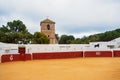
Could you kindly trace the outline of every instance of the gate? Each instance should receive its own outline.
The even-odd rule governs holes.
[[[19,46],[18,49],[18,53],[20,53],[20,60],[24,60],[22,61],[26,60],[26,56],[25,55],[26,51],[25,46]]]

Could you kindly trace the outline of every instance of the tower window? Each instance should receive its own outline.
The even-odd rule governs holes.
[[[49,31],[50,29],[50,25],[48,23],[47,28]]]
[[[49,38],[49,35],[48,36]]]

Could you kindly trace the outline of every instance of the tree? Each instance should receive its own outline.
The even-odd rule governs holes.
[[[58,41],[59,41],[59,37],[58,34],[55,34],[55,36],[57,40]]]
[[[114,39],[120,37],[120,29],[115,29],[117,30],[107,31],[106,32],[97,34],[91,35],[87,37],[84,36],[84,37],[80,39],[82,44],[84,44],[85,42],[85,44],[90,42],[101,41],[109,41]]]
[[[81,39],[80,38],[76,38],[76,39],[71,41],[71,44],[80,44],[81,43]]]
[[[8,29],[12,32],[24,32],[24,33],[28,32],[26,28],[25,24],[23,24],[23,22],[19,20],[15,20],[12,22],[8,22],[7,25]]]
[[[75,39],[74,36],[70,35],[69,36],[65,35],[62,35],[60,39],[59,44],[71,44],[74,39]]]
[[[25,24],[23,24],[23,22],[19,20],[15,20],[12,22],[8,22],[6,26],[4,24],[0,29],[0,34],[1,32],[0,36],[0,40],[1,42],[10,43],[20,43],[18,42],[25,43],[26,44],[30,42],[32,38],[32,34],[30,34],[26,28]]]
[[[44,34],[39,32],[35,32],[34,34],[33,43],[40,44],[49,44],[49,38],[45,35]]]
[[[0,31],[5,33],[8,32],[9,32],[9,30],[6,26],[2,25],[2,28],[1,26]]]

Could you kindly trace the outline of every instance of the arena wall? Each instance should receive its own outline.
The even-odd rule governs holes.
[[[114,54],[114,57],[120,57],[120,50],[113,50]]]
[[[119,48],[117,49],[112,50],[112,49],[95,48],[93,48],[88,45],[75,45],[77,44],[60,45],[56,44],[52,45],[37,45],[34,44],[30,45],[5,45],[3,46],[5,47],[0,49],[2,53],[0,57],[1,60],[0,61],[3,62],[19,61],[31,60],[42,59],[53,59],[68,58],[72,58],[79,57],[83,58],[88,57],[120,57],[120,50]],[[15,53],[12,53],[13,52]]]
[[[0,54],[0,64],[1,62],[1,55],[3,54]]]
[[[20,59],[20,55],[18,54],[3,54],[1,57],[1,62],[6,62],[15,61],[19,61]]]
[[[83,57],[83,52],[81,51],[78,51],[74,52],[52,52],[48,53],[50,52],[42,53],[33,53],[32,56],[33,54],[33,59],[55,59],[60,58],[58,59],[63,58],[72,58],[79,57]]]
[[[31,60],[31,54],[3,54],[1,57],[1,62],[7,62],[16,61],[20,61]]]
[[[84,57],[112,57],[112,51],[84,51]]]

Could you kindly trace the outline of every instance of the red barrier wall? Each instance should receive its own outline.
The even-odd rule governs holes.
[[[31,54],[33,55],[33,59],[50,59],[63,58],[68,58],[81,57],[83,56],[83,52],[82,51],[80,52],[53,52],[49,53],[51,52],[47,53],[35,53]]]
[[[84,53],[84,57],[112,57],[112,51],[85,51]]]
[[[114,53],[114,57],[120,57],[120,50],[115,50],[113,51]]]
[[[112,57],[112,51],[84,51],[84,54],[83,51],[76,51],[74,52],[53,52],[39,53],[32,53],[32,55],[30,54],[21,53],[19,54],[3,54],[1,57],[1,62],[5,62],[16,61],[22,61],[34,59],[55,59],[59,58],[57,59],[62,58],[70,58],[81,57],[85,56],[83,57]],[[113,53],[114,53],[114,57],[120,57],[120,50],[114,50]]]
[[[31,60],[31,54],[23,54],[25,55],[17,54],[3,54],[1,57],[1,62],[7,62],[16,61],[20,61]]]
[[[31,60],[31,54],[25,54],[25,60]]]
[[[15,61],[19,61],[20,59],[20,58],[19,54],[3,54],[1,57],[1,62],[6,62]]]

